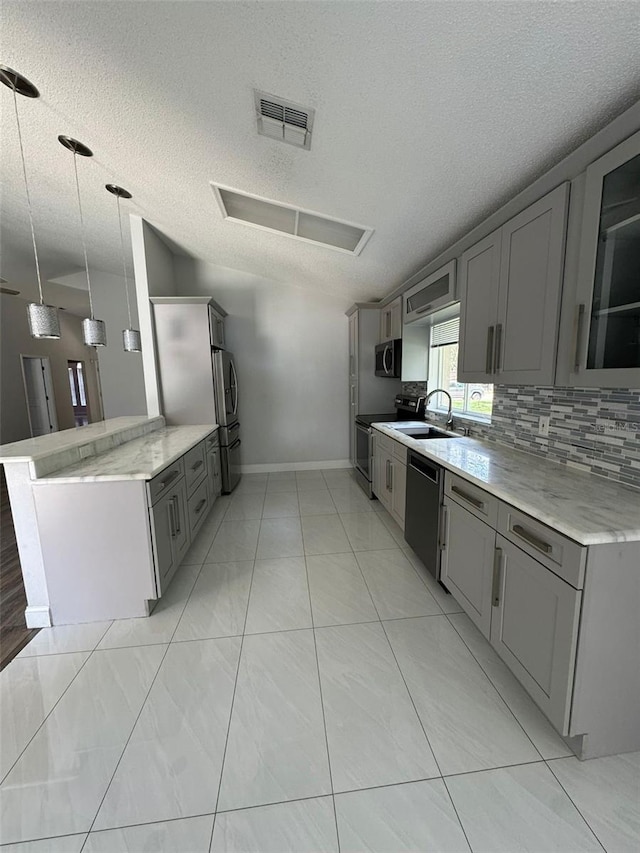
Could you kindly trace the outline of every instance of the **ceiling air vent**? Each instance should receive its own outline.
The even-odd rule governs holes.
[[[303,241],[317,244],[351,254],[359,255],[373,232],[372,228],[337,220],[320,214],[244,193],[212,182],[211,186],[224,218],[228,220],[284,235]]]
[[[267,93],[254,90],[257,119],[258,133],[308,150],[310,149],[312,128],[315,111],[276,96]]]

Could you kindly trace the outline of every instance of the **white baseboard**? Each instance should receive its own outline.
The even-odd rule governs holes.
[[[27,606],[25,613],[26,626],[29,628],[34,628],[49,627],[52,625],[50,609],[48,606]]]
[[[315,462],[281,463],[259,464],[241,465],[241,473],[263,473],[293,471],[304,471],[330,469],[352,468],[352,464],[350,460],[327,460]]]

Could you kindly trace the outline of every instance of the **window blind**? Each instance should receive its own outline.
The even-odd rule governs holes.
[[[457,343],[459,339],[459,316],[446,322],[435,324],[431,329],[431,334],[430,347],[434,348]]]

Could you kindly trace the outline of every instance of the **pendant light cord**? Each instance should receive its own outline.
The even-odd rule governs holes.
[[[78,175],[77,166],[77,154],[74,150],[73,154],[75,178],[80,218],[82,244],[84,256],[90,307],[90,316],[93,321],[94,317],[94,313],[92,299],[90,280],[87,252],[86,246],[83,214],[81,200]]]
[[[20,151],[25,188],[33,248],[40,299],[40,305],[44,304],[42,285],[39,261],[36,244],[31,201],[29,191],[26,168],[19,115],[17,103],[16,89],[15,84],[12,88]]]
[[[128,328],[132,329],[132,324],[130,303],[128,281],[126,266],[123,234],[121,217],[120,196],[116,196],[117,201],[120,236],[124,278],[128,317]]]

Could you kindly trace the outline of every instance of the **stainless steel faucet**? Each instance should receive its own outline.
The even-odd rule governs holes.
[[[446,426],[449,430],[453,428],[452,403],[452,398],[449,392],[441,388],[437,388],[427,394],[425,401],[425,411],[427,410],[428,404],[431,397],[438,393],[442,393],[446,395],[449,401],[449,406],[447,415]]]

